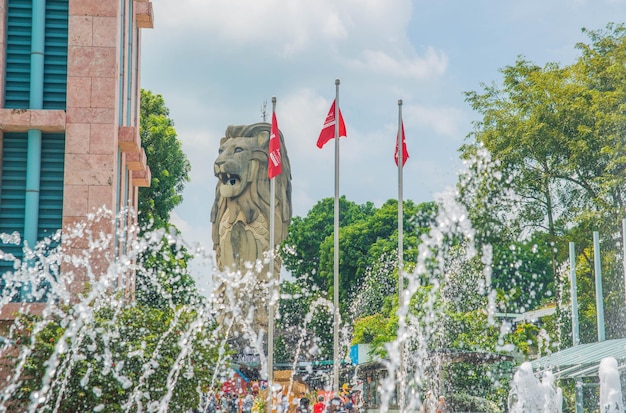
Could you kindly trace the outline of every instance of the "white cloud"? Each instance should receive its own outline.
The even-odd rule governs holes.
[[[314,149],[317,150],[315,144],[320,131],[331,104],[331,100],[326,99],[316,94],[312,89],[306,88],[296,89],[296,90],[277,101],[277,114],[279,126],[285,137],[286,143],[290,156],[299,156],[305,154],[308,156],[315,154]]]
[[[157,24],[163,24],[169,30],[191,30],[202,33],[208,41],[215,36],[221,41],[235,45],[254,44],[263,44],[267,46],[278,47],[286,56],[303,51],[319,38],[328,41],[347,37],[347,30],[334,2],[329,0],[310,2],[304,2],[297,0],[163,0],[157,6]]]
[[[322,25],[322,33],[327,37],[331,39],[343,39],[347,37],[348,33],[344,24],[341,18],[338,14],[333,12],[329,14],[325,20]]]
[[[405,29],[409,23],[412,5],[410,0],[325,0],[308,1],[294,0],[161,0],[155,3],[155,28],[172,33],[192,32],[195,38],[191,42],[207,45],[217,42],[224,43],[229,47],[253,46],[274,51],[285,57],[300,55],[312,49],[334,50],[339,42],[348,50],[359,50],[376,44],[376,48],[391,44],[410,44],[406,38]]]
[[[433,107],[418,105],[406,107],[404,112],[405,126],[408,118],[420,124],[432,128],[438,134],[446,137],[455,141],[463,140],[468,127],[468,121],[467,114],[460,109],[453,107],[444,106],[440,107]]]
[[[571,59],[573,44],[584,39],[579,27],[601,28],[610,16],[623,15],[615,0],[601,0],[602,8],[589,1],[585,7],[565,7],[565,0],[556,3],[534,0],[527,3],[478,4],[459,2],[454,9],[432,1],[428,8],[418,7],[419,1],[403,0],[154,0],[155,29],[143,31],[142,83],[156,93],[163,93],[183,145],[192,165],[192,181],[186,187],[183,204],[176,211],[184,218],[185,234],[211,248],[209,215],[216,181],[212,171],[219,140],[228,124],[258,122],[260,104],[274,92],[278,98],[278,121],[286,139],[293,175],[293,202],[295,214],[305,214],[317,200],[333,195],[334,151],[330,144],[321,150],[314,146],[334,95],[333,80],[338,76],[342,79],[341,102],[349,137],[341,142],[341,193],[358,202],[395,197],[393,151],[397,117],[396,99],[404,99],[404,119],[411,158],[406,167],[405,198],[425,201],[436,187],[455,182],[453,170],[459,144],[471,128],[471,110],[462,102],[462,91],[476,89],[478,83],[497,77],[497,68],[514,62],[516,54],[528,55],[531,60],[550,61]],[[557,13],[563,25],[554,26],[553,18]]]
[[[400,53],[400,57],[395,57],[384,51],[367,49],[363,51],[360,58],[348,61],[349,66],[363,70],[370,70],[375,73],[392,76],[409,77],[419,80],[442,76],[445,72],[448,64],[448,59],[445,53],[428,47],[424,56],[416,56],[412,58],[408,58]]]

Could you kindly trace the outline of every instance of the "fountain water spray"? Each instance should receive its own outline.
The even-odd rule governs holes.
[[[242,272],[219,272],[202,248],[190,246],[175,235],[164,231],[147,231],[143,237],[125,233],[111,234],[97,229],[102,221],[121,222],[105,212],[91,217],[94,221],[68,229],[63,234],[63,247],[59,246],[60,234],[38,245],[24,262],[15,261],[16,270],[6,275],[1,304],[8,304],[25,282],[31,282],[33,298],[42,302],[41,316],[19,315],[6,334],[8,342],[0,347],[0,355],[13,357],[14,368],[6,382],[0,403],[0,411],[7,411],[18,403],[29,411],[62,411],[68,408],[85,411],[164,412],[196,406],[206,388],[214,388],[229,376],[233,352],[238,348],[249,348],[260,357],[261,372],[268,371],[265,350],[266,332],[255,324],[255,307],[250,305],[251,293],[263,307],[280,298],[269,294],[271,286],[259,281],[258,273],[267,267],[267,262],[252,263]],[[388,376],[380,383],[381,413],[403,398],[405,411],[419,410],[427,391],[443,396],[445,386],[440,373],[448,361],[442,350],[448,343],[446,326],[452,325],[448,311],[460,313],[472,312],[484,318],[485,329],[492,329],[503,338],[509,330],[496,324],[495,292],[490,289],[492,252],[489,246],[475,247],[475,234],[465,209],[457,200],[457,193],[446,193],[438,199],[439,210],[428,234],[421,238],[415,263],[406,263],[404,296],[398,309],[405,321],[397,333],[397,339],[387,344],[388,359],[382,361]],[[208,292],[207,297],[191,293],[188,300],[178,301],[176,290],[169,287],[185,277],[186,270],[176,265],[159,270],[145,268],[137,264],[141,257],[161,257],[170,264],[180,261],[183,247],[208,263],[207,271],[221,289]],[[515,410],[519,404],[543,406],[551,412],[559,412],[544,398],[550,388],[558,399],[558,388],[546,377],[542,401],[538,397],[541,386],[534,381],[521,366],[510,406]],[[123,288],[136,272],[146,278],[136,294],[151,293],[160,306],[147,310],[134,302]],[[296,344],[294,366],[300,355],[312,350],[306,348],[306,327],[317,307],[333,308],[328,300],[320,300],[309,309]],[[46,369],[34,378],[32,366],[35,360],[40,360]],[[119,253],[116,259],[93,260],[95,256],[107,258],[117,246]],[[72,285],[88,285],[82,294],[74,295]],[[401,365],[405,373],[402,382],[397,379]],[[159,327],[157,336],[146,326]],[[348,343],[348,333],[344,332],[341,342]],[[388,271],[390,267],[382,263],[380,271]],[[73,242],[81,244],[82,248],[71,248]],[[120,408],[111,411],[113,403]]]
[[[624,410],[624,406],[620,376],[616,359],[612,357],[607,357],[601,360],[599,367],[600,395],[600,413],[622,413]]]

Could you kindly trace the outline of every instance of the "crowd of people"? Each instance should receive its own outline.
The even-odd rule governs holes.
[[[313,392],[309,394],[302,393],[290,401],[288,397],[280,392],[274,399],[275,406],[272,411],[276,413],[357,413],[365,411],[362,398],[359,391],[348,391],[344,388],[337,396],[326,392]],[[200,407],[192,413],[256,413],[261,405],[265,405],[265,396],[249,390],[238,394],[234,392],[208,392],[203,396]]]
[[[359,391],[352,391],[345,385],[337,396],[327,392],[314,392],[308,395],[302,393],[298,399],[293,399],[296,406],[295,413],[357,413],[365,411],[362,398]],[[292,413],[291,409],[287,411],[284,410],[277,413]],[[315,401],[313,404],[312,399]]]
[[[210,392],[203,395],[201,402],[201,407],[194,409],[192,413],[251,413],[256,396],[249,392],[238,395],[234,393],[220,393]]]
[[[429,390],[426,394],[426,397],[422,406],[422,413],[449,413],[446,402],[444,396],[440,396],[437,400],[433,392]]]
[[[295,397],[290,401],[286,395],[281,394],[275,400],[275,407],[272,412],[281,413],[362,413],[366,411],[361,393],[357,391],[348,391],[344,388],[337,396],[330,393],[314,392],[310,394],[301,393],[299,397]],[[261,397],[258,392],[248,391],[242,394],[230,393],[219,393],[211,392],[204,395],[202,402],[202,408],[193,413],[256,413],[255,405]],[[420,413],[449,413],[444,395],[436,397],[432,391],[427,391]]]

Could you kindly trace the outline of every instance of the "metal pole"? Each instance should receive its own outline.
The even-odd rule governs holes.
[[[339,110],[339,90],[340,80],[336,78],[335,83],[336,87],[335,110],[335,130],[334,134],[335,140],[335,183],[334,206],[334,279],[333,283],[334,307],[334,350],[333,373],[333,389],[336,396],[338,394],[339,386],[339,293],[339,202],[339,125],[340,121]]]
[[[274,356],[274,318],[275,308],[274,301],[276,284],[274,270],[274,252],[275,230],[275,178],[270,178],[270,202],[269,233],[269,247],[270,259],[268,275],[269,275],[269,295],[268,322],[268,370],[267,374],[268,380],[268,391],[267,412],[271,413],[272,409],[272,396],[273,378]],[[272,109],[274,114],[276,108],[276,97],[272,97]]]
[[[623,260],[624,280],[624,285],[625,303],[626,301],[626,219],[623,219],[622,223],[623,237],[622,241],[623,247]]]
[[[579,329],[578,310],[577,295],[576,263],[575,246],[574,242],[569,242],[570,269],[571,287],[571,294],[572,316],[572,333],[573,343],[574,347],[580,343]]]
[[[575,381],[575,409],[576,413],[583,413],[583,384],[582,379],[578,378]]]
[[[404,291],[403,256],[403,162],[404,158],[403,149],[403,139],[402,108],[403,101],[399,98],[398,103],[398,120],[397,145],[398,149],[397,153],[398,175],[398,294],[399,316],[398,336],[399,344],[399,375],[398,379],[399,397],[399,407],[400,413],[404,412],[405,399],[404,384],[405,373],[404,368],[404,349],[403,340],[405,316],[404,315],[404,299],[403,295]]]
[[[600,342],[605,340],[604,311],[603,300],[602,281],[601,260],[599,239],[599,235],[598,231],[593,231],[594,255],[595,281],[596,295],[598,331],[598,341]]]

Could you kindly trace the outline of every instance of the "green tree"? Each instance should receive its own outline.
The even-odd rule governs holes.
[[[375,314],[382,311],[380,305],[394,298],[397,293],[397,247],[398,243],[397,220],[397,200],[389,200],[378,209],[370,202],[358,205],[341,197],[340,202],[340,223],[339,242],[340,304],[343,322],[350,326],[354,318]],[[294,286],[286,285],[284,293],[294,298],[293,302],[282,302],[281,325],[284,330],[293,329],[295,335],[313,305],[320,307],[320,300],[332,298],[334,266],[333,199],[327,198],[317,203],[305,218],[296,217],[289,229],[288,237],[282,248],[285,266],[300,283],[295,294]],[[404,262],[414,262],[417,255],[418,238],[429,230],[437,210],[435,203],[416,204],[409,200],[404,202]],[[325,310],[315,312],[309,327],[316,346],[324,357],[332,355],[331,325],[332,314]],[[297,338],[283,340],[286,355],[293,354],[293,347],[288,347],[288,342],[293,344]],[[383,317],[390,317],[391,307],[385,307]]]
[[[479,241],[501,245],[494,250],[506,261],[506,251],[510,246],[523,247],[514,241],[532,238],[542,252],[550,254],[551,272],[554,280],[552,289],[538,289],[537,293],[555,294],[553,299],[558,302],[558,268],[566,258],[568,241],[575,241],[582,259],[592,259],[584,253],[590,244],[592,230],[597,230],[609,237],[618,232],[620,220],[624,215],[624,182],[626,166],[626,153],[623,138],[626,127],[626,113],[623,108],[626,101],[626,69],[623,64],[626,54],[626,37],[624,26],[608,25],[606,30],[586,31],[591,40],[590,44],[578,44],[583,55],[573,64],[565,67],[551,62],[541,68],[520,57],[515,65],[504,67],[502,85],[483,85],[483,92],[468,92],[466,96],[473,109],[482,115],[470,137],[470,142],[461,148],[462,158],[469,159],[489,153],[486,161],[472,163],[473,183],[461,190],[477,228]],[[607,318],[615,334],[622,335],[624,323],[619,308],[613,305],[613,311]],[[607,285],[621,286],[621,268],[613,266],[607,275]],[[618,240],[613,239],[603,245],[603,253],[613,257],[618,253]],[[527,275],[537,274],[536,270],[528,269]],[[537,301],[522,298],[521,303]]]
[[[483,115],[483,120],[476,123],[473,143],[468,147],[461,148],[464,157],[475,152],[476,145],[486,148],[493,159],[500,163],[502,172],[521,200],[518,214],[523,224],[532,229],[546,231],[549,235],[551,243],[556,244],[564,233],[564,224],[570,221],[571,209],[567,207],[576,201],[568,196],[574,194],[571,182],[563,181],[558,177],[564,170],[568,158],[563,149],[571,134],[569,129],[563,127],[576,119],[575,114],[571,114],[569,104],[572,98],[581,95],[584,87],[566,88],[569,71],[550,63],[543,69],[521,58],[515,65],[503,69],[503,88],[492,86],[486,87],[483,95],[472,91],[466,95],[474,110]],[[558,265],[555,248],[553,249],[552,268],[554,275]]]
[[[340,203],[339,253],[340,299],[344,315],[349,303],[354,297],[356,285],[360,285],[368,268],[376,265],[381,256],[397,250],[397,200],[388,200],[379,209],[369,202],[362,205],[358,205],[341,197]],[[289,228],[288,236],[283,248],[283,262],[288,270],[307,285],[325,292],[332,296],[334,267],[333,198],[327,198],[315,205],[305,218],[295,217]],[[428,229],[436,212],[435,203],[416,204],[407,199],[403,204],[404,258],[407,263],[415,260],[418,237]]]
[[[189,181],[190,164],[183,151],[167,107],[162,96],[142,89],[140,107],[140,136],[152,177],[150,187],[139,189],[139,212],[140,234],[145,236],[148,231],[158,231],[145,238],[144,250],[139,255],[136,288],[136,298],[139,303],[162,308],[167,306],[189,303],[196,294],[194,281],[188,272],[188,263],[192,257],[179,239],[180,232],[170,221],[171,211],[183,201],[182,194],[185,183]]]
[[[106,305],[94,311],[94,318],[84,320],[79,315],[71,324],[66,320],[49,318],[31,340],[33,325],[43,322],[30,315],[21,321],[23,328],[17,342],[18,346],[32,347],[25,364],[24,377],[16,393],[15,401],[21,412],[33,399],[31,393],[40,389],[47,371],[46,366],[58,356],[58,367],[51,370],[51,386],[45,390],[37,412],[66,411],[99,411],[104,407],[107,412],[137,411],[151,403],[160,402],[169,411],[187,411],[199,405],[198,388],[207,388],[212,384],[219,355],[217,343],[211,338],[214,325],[206,320],[201,320],[197,311],[188,307],[164,310],[134,306],[115,307]],[[59,345],[62,339],[66,346]],[[67,350],[59,351],[64,346]]]
[[[340,290],[339,295],[341,301],[345,303],[351,301],[355,294],[355,287],[361,285],[366,272],[384,253],[397,252],[398,240],[398,209],[397,200],[388,200],[379,208],[375,208],[372,213],[360,220],[340,228],[339,232]],[[419,227],[418,217],[429,216],[436,210],[433,203],[427,203],[418,205],[408,200],[403,202],[403,255],[405,263],[415,262],[417,254],[417,237],[429,228],[430,222],[423,223],[426,227]],[[332,236],[327,236],[320,246],[320,274],[326,281],[326,288],[330,289],[333,284],[334,242]]]
[[[139,221],[142,227],[149,225],[158,228],[163,228],[168,226],[171,211],[183,201],[182,194],[185,183],[189,181],[190,164],[182,149],[182,144],[178,138],[173,121],[169,116],[169,110],[166,106],[162,96],[142,89],[140,105],[140,134],[142,146],[146,153],[147,161],[152,177],[150,187],[139,189]]]
[[[310,289],[298,282],[283,281],[280,286],[281,290],[281,296],[279,304],[279,320],[277,332],[276,355],[276,360],[281,363],[293,363],[295,354],[301,359],[316,361],[332,359],[333,355],[333,318],[332,305],[328,300],[321,296],[319,291]]]
[[[149,234],[143,233],[144,239],[137,247],[141,249],[138,254],[138,262],[135,293],[136,301],[141,305],[156,307],[161,309],[199,302],[199,297],[195,282],[188,270],[188,263],[192,257],[180,238],[178,230],[171,224],[168,232],[165,228],[153,229]]]
[[[328,286],[326,278],[320,274],[320,267],[321,245],[327,237],[333,237],[334,225],[334,198],[325,198],[317,203],[309,212],[306,217],[294,217],[289,227],[287,239],[284,241],[281,255],[285,268],[301,280],[309,287],[327,290]],[[358,205],[342,196],[339,200],[339,224],[340,228],[362,220],[368,215],[373,213],[374,207],[372,203],[367,203],[363,205]]]

